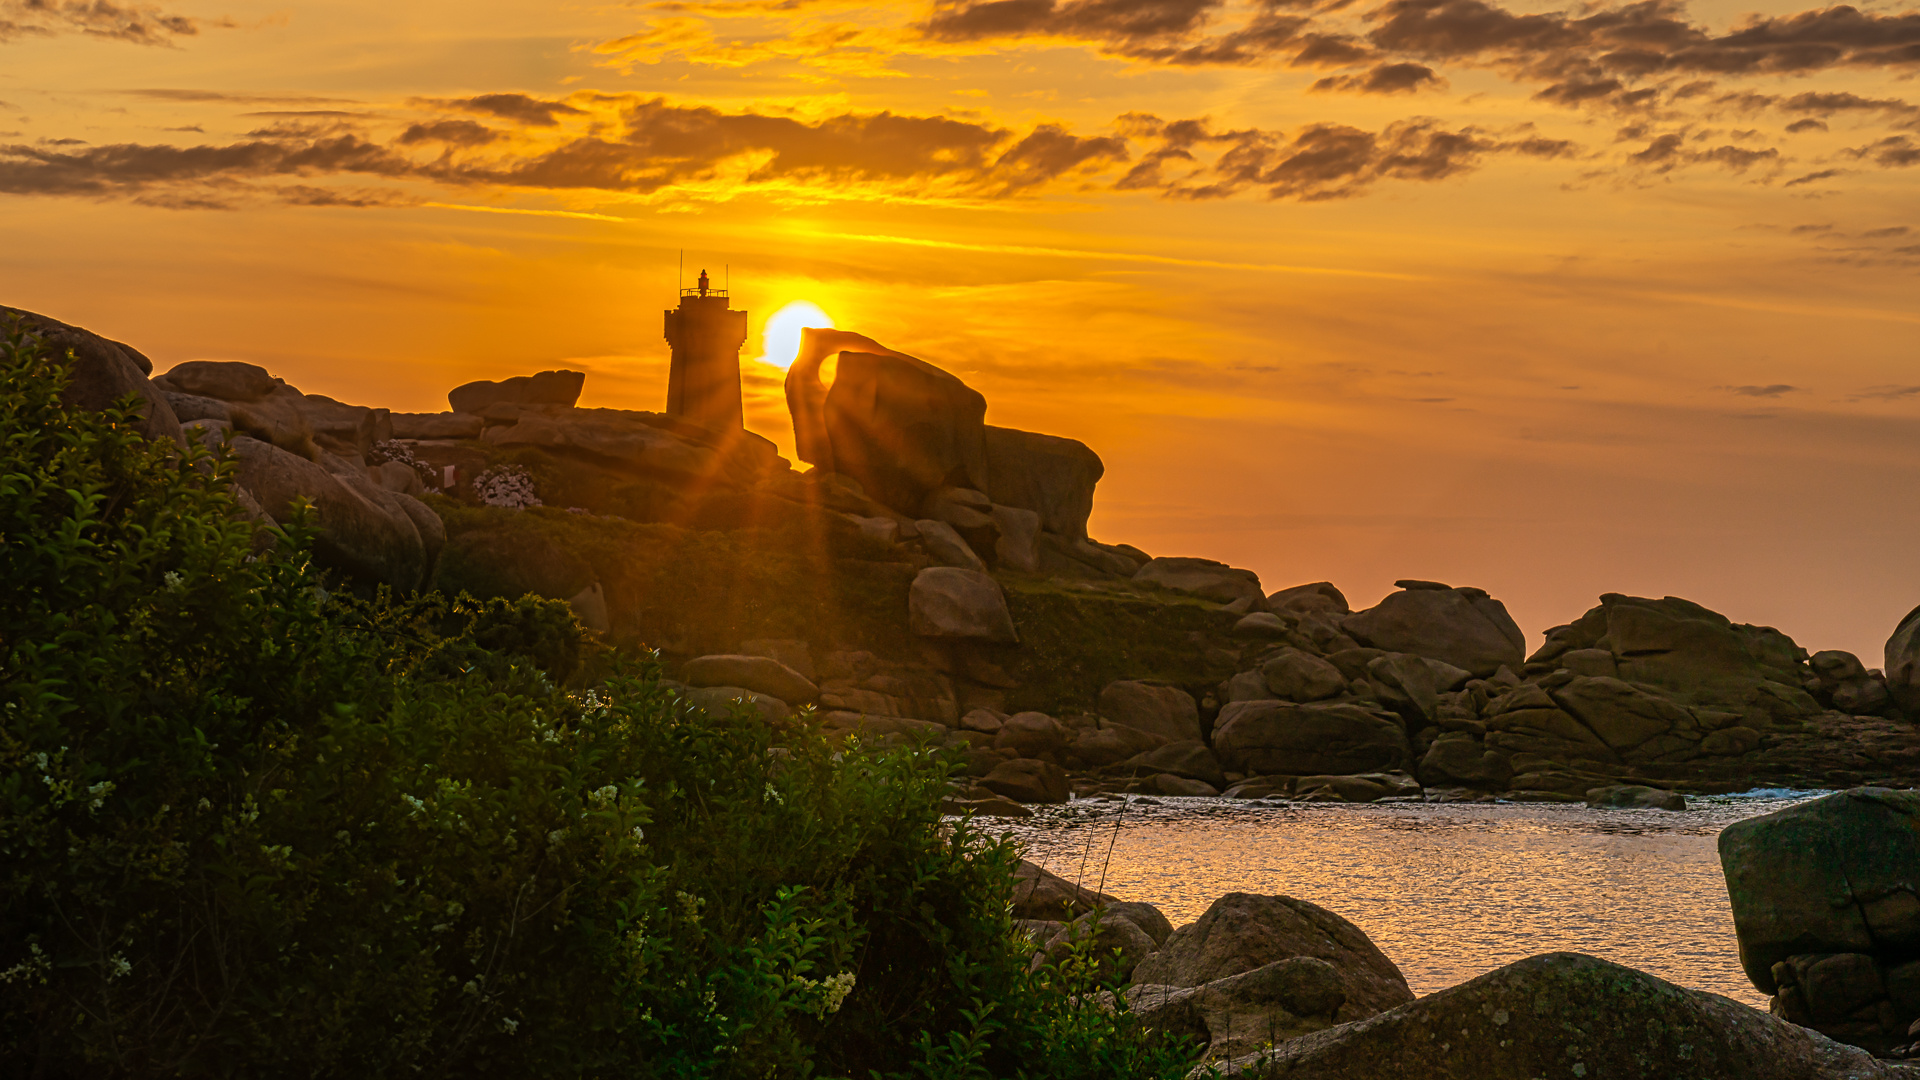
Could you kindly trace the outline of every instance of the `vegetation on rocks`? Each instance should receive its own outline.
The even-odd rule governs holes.
[[[0,1071],[11,1076],[299,1075],[1177,1077],[1192,1063],[1191,1048],[1093,1004],[1092,987],[1055,967],[1031,971],[1008,914],[1015,852],[939,815],[946,766],[923,752],[834,748],[805,731],[777,732],[744,713],[708,718],[660,686],[650,658],[621,659],[582,632],[566,606],[537,598],[365,598],[332,587],[310,563],[307,529],[257,533],[230,495],[231,460],[141,436],[132,399],[102,414],[62,406],[63,365],[14,328],[0,342],[0,990]],[[521,527],[646,539],[646,527],[529,510]]]

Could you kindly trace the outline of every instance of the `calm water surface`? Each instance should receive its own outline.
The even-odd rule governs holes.
[[[1725,825],[1826,793],[1774,790],[1693,800],[1688,813],[1541,804],[1289,804],[1158,797],[1158,805],[1075,801],[996,828],[1025,842],[1031,859],[1068,879],[1103,888],[1110,895],[1157,904],[1177,927],[1196,919],[1215,898],[1233,891],[1288,895],[1314,902],[1353,921],[1396,963],[1417,995],[1443,989],[1523,957],[1551,951],[1579,951],[1648,971],[1673,982],[1765,1007],[1766,999],[1743,976],[1715,840]]]

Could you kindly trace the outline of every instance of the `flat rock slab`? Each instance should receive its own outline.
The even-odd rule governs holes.
[[[1301,1080],[1526,1080],[1543,1077],[1594,1080],[1876,1080],[1920,1076],[1919,1072],[1875,1060],[1871,1055],[1723,997],[1681,988],[1645,973],[1580,954],[1554,953],[1525,959],[1464,983],[1368,1018],[1305,1035],[1230,1068],[1231,1076]]]

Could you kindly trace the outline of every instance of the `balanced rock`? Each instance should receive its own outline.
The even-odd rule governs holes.
[[[771,696],[789,704],[813,703],[819,699],[819,688],[803,675],[775,659],[757,655],[722,654],[703,656],[688,661],[685,666],[685,680],[694,687],[741,687]]]
[[[910,628],[914,634],[930,638],[986,641],[1012,644],[1019,642],[1003,590],[991,576],[980,571],[955,567],[929,567],[918,572],[910,588],[909,599]]]
[[[1367,647],[1437,659],[1483,678],[1494,675],[1502,665],[1517,670],[1525,659],[1525,638],[1502,604],[1478,588],[1454,588],[1427,582],[1401,581],[1402,591],[1387,595],[1377,606],[1346,617],[1340,622],[1343,630]]]
[[[1402,724],[1355,704],[1333,703],[1302,705],[1284,701],[1258,700],[1231,703],[1221,708],[1213,733],[1213,746],[1226,770],[1249,775],[1287,774],[1291,775],[1344,774],[1407,769],[1412,753]]]
[[[1870,1055],[1723,997],[1682,988],[1642,972],[1580,954],[1556,953],[1529,958],[1370,1017],[1284,1041],[1244,1063],[1235,1061],[1235,1076],[1273,1080],[1529,1080],[1541,1077],[1628,1080],[1891,1080],[1909,1073],[1875,1061]]]
[[[1135,982],[1173,986],[1198,986],[1294,957],[1315,957],[1332,965],[1337,972],[1342,1000],[1335,1017],[1341,1021],[1358,1019],[1413,999],[1402,974],[1358,928],[1342,917],[1306,901],[1283,896],[1230,893],[1215,901],[1195,923],[1175,931],[1158,951],[1134,970]]]
[[[585,373],[567,370],[548,370],[529,376],[518,376],[498,381],[481,380],[464,384],[449,391],[448,398],[452,410],[457,413],[478,414],[497,403],[506,403],[571,407],[576,404],[584,384]]]
[[[1124,680],[1111,683],[1101,690],[1098,701],[1099,714],[1114,724],[1147,732],[1172,742],[1187,741],[1196,742],[1201,740],[1198,706],[1191,695],[1177,687],[1136,680]]]

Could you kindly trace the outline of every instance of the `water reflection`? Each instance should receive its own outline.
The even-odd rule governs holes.
[[[1728,824],[1824,793],[1771,791],[1697,800],[1688,814],[1541,804],[1300,804],[1169,798],[1127,803],[1080,800],[998,828],[1026,843],[1031,858],[1057,873],[1125,899],[1153,901],[1177,926],[1195,920],[1216,897],[1232,891],[1290,895],[1319,904],[1352,920],[1399,966],[1416,994],[1431,993],[1523,957],[1556,950],[1575,950],[1639,968],[1678,983],[1765,1007],[1765,1000],[1740,973],[1731,916],[1716,848],[1717,833]]]

